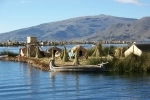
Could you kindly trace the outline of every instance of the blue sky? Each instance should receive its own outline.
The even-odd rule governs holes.
[[[25,28],[45,23],[63,20],[76,17],[85,16],[99,15],[102,14],[116,16],[120,17],[135,18],[139,19],[146,16],[150,16],[150,0],[0,0],[0,33],[7,32],[23,28]]]

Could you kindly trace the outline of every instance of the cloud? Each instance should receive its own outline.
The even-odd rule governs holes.
[[[148,5],[150,4],[145,4],[143,3],[138,0],[114,0],[114,1],[122,3],[129,3],[142,6],[143,5]]]

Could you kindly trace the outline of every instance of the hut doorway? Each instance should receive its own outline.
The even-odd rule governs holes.
[[[79,56],[82,56],[83,53],[80,49],[79,54]]]
[[[55,49],[53,53],[54,55],[55,56],[56,51]]]

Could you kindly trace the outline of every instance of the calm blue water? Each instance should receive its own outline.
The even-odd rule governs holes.
[[[150,74],[128,73],[124,74],[106,73],[72,73],[74,72],[66,73],[60,73],[44,71],[34,68],[24,63],[5,61],[0,61],[0,100],[78,100],[105,100],[109,99],[114,100],[149,100],[150,98]]]

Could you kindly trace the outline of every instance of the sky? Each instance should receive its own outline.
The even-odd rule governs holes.
[[[132,18],[141,19],[139,18],[150,16],[150,0],[0,0],[0,33],[8,32],[11,31],[23,28],[25,28],[38,25],[43,23],[47,23],[52,22],[64,20],[71,18],[86,16],[91,16],[103,14],[108,15],[120,17]]]

